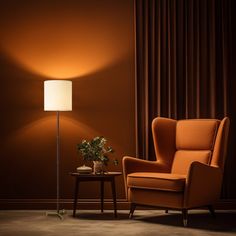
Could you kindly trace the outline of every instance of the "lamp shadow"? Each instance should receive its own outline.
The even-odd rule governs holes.
[[[236,211],[224,211],[216,212],[216,217],[212,217],[207,211],[205,212],[197,212],[191,213],[191,211],[190,210],[188,217],[188,224],[187,228],[207,230],[207,231],[228,232],[236,232]],[[164,214],[158,215],[151,214],[143,216],[142,215],[134,216],[135,220],[153,224],[158,224],[179,227],[183,227],[182,217],[181,213],[177,212],[169,212],[168,214],[162,213]]]

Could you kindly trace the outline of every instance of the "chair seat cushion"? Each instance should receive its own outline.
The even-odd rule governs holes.
[[[127,183],[128,187],[133,188],[147,189],[158,190],[169,191],[180,192],[184,191],[184,188],[186,179],[186,175],[173,174],[169,173],[163,173],[143,172],[134,172],[136,173],[132,173],[127,176]]]

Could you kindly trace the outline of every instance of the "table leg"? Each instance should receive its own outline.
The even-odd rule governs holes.
[[[104,182],[105,181],[101,180],[100,190],[101,198],[101,212],[103,212],[104,206]]]
[[[74,196],[74,200],[73,213],[73,217],[75,217],[76,213],[77,203],[78,195],[79,185],[79,181],[77,177],[76,180],[75,189]]]
[[[111,181],[112,193],[113,198],[114,212],[114,216],[117,217],[117,212],[116,197],[116,193],[115,182],[115,178],[113,177]]]

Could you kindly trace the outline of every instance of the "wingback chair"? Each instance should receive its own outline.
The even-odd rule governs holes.
[[[156,161],[149,161],[126,156],[123,159],[123,170],[127,197],[131,204],[130,211],[130,218],[132,218],[136,205],[156,206],[163,207],[168,213],[168,209],[177,209],[182,210],[184,226],[187,226],[187,214],[189,209],[205,206],[208,207],[212,215],[214,215],[213,205],[220,197],[224,166],[226,154],[229,128],[229,118],[225,117],[222,121],[215,119],[200,119],[176,120],[158,117],[153,120],[152,125],[152,130],[156,157]]]

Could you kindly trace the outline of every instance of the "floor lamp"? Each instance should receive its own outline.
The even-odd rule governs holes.
[[[57,188],[57,208],[56,212],[51,212],[45,213],[48,215],[55,215],[59,217],[61,219],[63,219],[63,215],[64,211],[60,209],[60,184],[59,173],[60,167],[59,169],[60,163],[60,134],[59,117],[60,111],[71,111],[72,109],[72,81],[66,80],[47,80],[45,81],[44,82],[44,110],[47,111],[56,111],[57,117],[57,122],[56,126],[57,130],[57,134],[56,138],[57,144],[57,153],[56,166]]]

